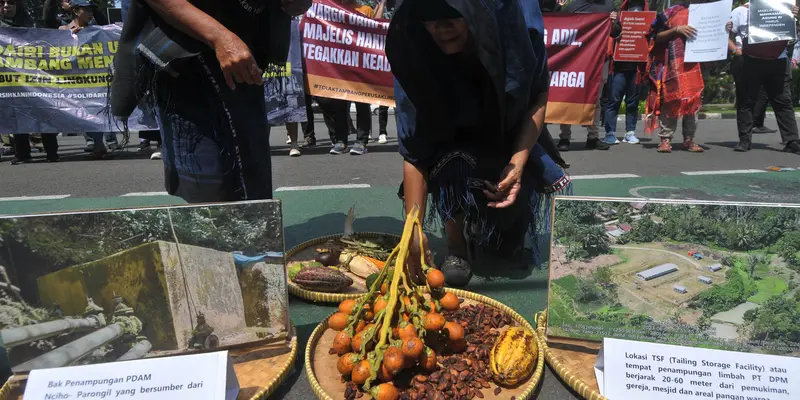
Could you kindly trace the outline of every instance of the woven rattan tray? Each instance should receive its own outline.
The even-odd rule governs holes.
[[[594,367],[601,343],[595,342],[560,338],[548,342],[545,334],[546,330],[546,312],[537,316],[537,331],[543,350],[545,359],[555,373],[573,390],[582,397],[588,400],[609,400],[600,394],[595,376]]]
[[[331,293],[312,291],[303,289],[287,278],[289,293],[297,297],[315,302],[332,303],[337,303],[347,299],[355,299],[367,293],[366,283],[364,279],[352,274],[347,274],[353,279],[354,284],[341,293]],[[316,255],[316,247],[329,241],[340,238],[343,234],[335,234],[321,237],[307,241],[289,250],[286,254],[286,260],[288,266],[294,262],[305,261],[312,261]],[[360,240],[381,239],[383,238],[393,240],[399,243],[400,237],[396,235],[386,233],[366,232],[358,232],[354,234],[355,238]]]
[[[292,372],[296,360],[298,348],[296,336],[287,342],[282,342],[245,349],[230,350],[229,352],[234,364],[234,368],[239,384],[240,390],[236,400],[260,400],[265,399],[273,393],[288,377]],[[21,376],[11,378],[0,390],[0,400],[22,400],[27,376]]]
[[[313,331],[306,347],[305,356],[305,367],[307,377],[318,399],[323,400],[339,400],[343,398],[345,385],[341,381],[336,368],[337,358],[329,354],[328,350],[331,346],[335,332],[328,328],[327,318]],[[518,400],[522,400],[531,398],[543,376],[544,362],[543,344],[537,335],[539,352],[535,370],[528,380],[513,389],[506,389],[498,396],[493,395],[492,390],[496,387],[492,382],[492,388],[484,391],[484,398],[488,400],[507,400],[512,397]],[[465,299],[464,305],[482,303],[490,306],[509,314],[517,324],[534,332],[534,330],[526,320],[511,308],[491,298],[478,294],[457,289],[446,288],[445,290]],[[372,397],[365,395],[361,400],[367,400]]]

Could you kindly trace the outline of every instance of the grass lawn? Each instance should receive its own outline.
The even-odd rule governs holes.
[[[781,294],[787,290],[787,285],[785,281],[778,277],[770,276],[756,281],[756,285],[758,289],[757,293],[749,298],[747,300],[753,303],[761,304],[774,295],[777,295]]]

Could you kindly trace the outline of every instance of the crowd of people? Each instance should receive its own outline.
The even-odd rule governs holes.
[[[108,18],[96,5],[88,0],[45,0],[41,18],[35,19],[27,12],[24,0],[1,0],[0,5],[0,27],[25,28],[37,28],[67,30],[74,34],[91,25],[108,25]],[[45,153],[47,162],[59,162],[58,147],[58,133],[50,133],[33,134],[28,133],[2,133],[2,148],[1,155],[13,156],[11,163],[15,165],[33,161],[31,153],[34,148]],[[115,132],[81,132],[85,140],[85,152],[91,154],[93,158],[101,158],[110,151],[123,150]],[[139,133],[140,141],[138,151],[150,153],[151,159],[161,159],[160,145],[161,139],[159,131],[143,131]],[[151,151],[150,142],[157,143],[156,151]]]
[[[544,124],[549,82],[542,10],[581,13],[608,13],[613,25],[594,124],[587,126],[587,149],[606,150],[619,142],[616,125],[618,109],[624,100],[626,108],[624,143],[637,144],[636,129],[640,99],[646,103],[645,131],[658,133],[658,152],[671,153],[673,136],[681,122],[684,150],[700,154],[704,149],[695,142],[696,115],[702,104],[704,84],[701,64],[684,62],[684,44],[698,33],[688,22],[689,3],[675,5],[657,13],[649,35],[651,46],[648,63],[613,62],[611,55],[621,30],[618,11],[648,9],[643,0],[626,0],[617,11],[610,0],[574,0],[567,4],[516,1],[502,2],[503,12],[492,13],[485,0],[406,0],[397,4],[386,39],[386,51],[395,80],[396,115],[399,151],[403,158],[403,182],[398,193],[408,211],[419,206],[441,220],[447,231],[448,255],[441,267],[449,284],[462,285],[470,279],[473,248],[480,246],[503,255],[519,256],[527,236],[534,240],[548,225],[538,219],[550,196],[569,189],[567,166],[559,153],[571,150],[571,126],[562,125],[556,142]],[[163,151],[166,190],[190,203],[232,201],[272,198],[272,168],[262,73],[269,64],[284,64],[288,53],[291,21],[309,8],[312,0],[241,0],[219,8],[219,0],[134,0],[123,3],[125,17],[110,95],[112,116],[125,124],[136,107],[157,117],[160,132],[140,133],[143,150],[155,141]],[[749,151],[751,133],[762,131],[765,103],[772,104],[787,152],[800,153],[790,89],[794,40],[758,46],[747,42],[747,3],[735,8],[725,28],[731,35],[730,47],[736,84],[739,142],[735,151]],[[350,113],[351,101],[316,97],[330,134],[331,154],[365,154],[371,137],[372,115],[370,105],[356,103],[355,124]],[[58,8],[49,0],[44,12],[45,27],[77,31],[100,21],[101,14],[86,0],[64,0]],[[287,126],[291,156],[300,155],[300,148],[317,145],[311,97],[306,97],[308,123],[302,125],[302,141],[297,123]],[[15,0],[3,0],[3,26],[35,26],[32,20],[14,14]],[[14,135],[14,164],[30,160],[30,137],[24,133]],[[343,6],[370,17],[382,17],[386,0],[375,9],[353,0],[335,0]],[[109,145],[102,132],[87,132],[87,150],[100,157]],[[49,161],[58,161],[56,134],[42,134],[41,139]],[[388,107],[380,107],[378,142],[387,142]],[[357,140],[351,144],[348,137],[354,131]],[[423,235],[414,239],[427,243]]]

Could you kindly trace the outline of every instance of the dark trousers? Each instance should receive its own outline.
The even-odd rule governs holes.
[[[739,99],[743,99],[746,95],[745,90],[747,84],[744,75],[744,56],[735,56],[731,62],[731,72],[733,76],[735,84],[736,98],[737,106],[739,102]],[[753,127],[763,127],[765,122],[766,110],[768,104],[768,100],[766,92],[762,86],[759,91],[759,93],[753,108]]]
[[[139,132],[139,138],[149,144],[151,141],[155,141],[156,143],[160,145],[162,141],[161,138],[161,134],[159,130],[145,130]]]
[[[749,141],[751,137],[751,131],[754,125],[754,108],[762,86],[766,92],[768,100],[772,106],[783,141],[788,142],[798,139],[798,130],[791,98],[791,67],[788,59],[766,60],[744,56],[743,64],[744,90],[742,101],[737,101],[737,122],[740,140]]]
[[[388,119],[388,112],[389,106],[380,106],[378,109],[379,133],[379,135],[388,135],[387,131]]]
[[[328,128],[332,143],[341,142],[347,145],[349,144],[348,137],[350,130],[350,101],[325,98],[317,98],[318,103],[322,109],[325,123]],[[356,103],[357,117],[357,140],[365,144],[369,142],[371,130],[371,112],[368,104],[360,103]]]
[[[14,138],[15,158],[22,160],[31,158],[30,134],[15,134]],[[48,159],[54,159],[57,157],[58,147],[57,133],[41,133],[43,147],[44,147]]]
[[[310,94],[306,93],[305,98],[306,112],[307,122],[301,123],[301,126],[303,133],[304,138],[315,138],[315,130],[313,104],[313,99]]]
[[[637,70],[627,71],[616,71],[609,77],[608,86],[609,86],[607,95],[603,104],[605,130],[607,134],[616,132],[617,116],[624,96],[626,107],[626,132],[630,132],[635,131],[638,117],[638,106],[639,100],[636,80]]]

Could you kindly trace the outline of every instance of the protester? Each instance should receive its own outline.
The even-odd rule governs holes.
[[[746,85],[743,67],[743,56],[742,51],[743,39],[747,36],[747,32],[749,17],[749,2],[738,6],[731,12],[732,30],[731,35],[734,39],[729,41],[729,49],[732,54],[732,58],[730,64],[730,69],[734,79],[736,93],[737,105],[746,95],[744,90]],[[768,99],[763,84],[759,91],[758,97],[753,109],[753,117],[754,121],[751,133],[756,134],[774,133],[778,131],[765,127],[765,119]]]
[[[608,150],[610,145],[619,143],[614,135],[606,135],[605,139],[601,141],[599,138],[599,125],[602,121],[602,113],[604,101],[604,90],[608,76],[609,65],[607,59],[603,66],[602,76],[602,80],[594,117],[593,124],[586,125],[587,133],[587,140],[585,146],[586,149]],[[574,0],[562,7],[562,11],[569,13],[608,13],[612,23],[612,27],[610,37],[614,38],[618,37],[621,31],[621,27],[617,18],[617,14],[612,0]],[[560,139],[557,146],[559,151],[569,151],[572,137],[571,126],[567,124],[560,124]]]
[[[34,27],[34,22],[32,18],[25,9],[25,4],[23,0],[2,0],[0,10],[0,27]]]
[[[120,38],[111,93],[112,114],[125,122],[138,104],[156,109],[162,131],[166,188],[169,194],[178,196],[191,203],[272,198],[272,178],[268,124],[263,85],[262,70],[270,63],[278,65],[285,63],[288,55],[292,17],[304,13],[310,6],[310,0],[254,0],[222,4],[218,1],[158,0],[133,0]]]
[[[93,18],[97,25],[107,25],[108,21],[104,13],[100,11],[96,4],[92,4],[88,1],[52,0],[45,0],[43,10],[42,21],[43,19],[46,28],[57,29],[70,23],[74,17],[74,11],[73,9],[76,4],[82,4],[89,3],[91,8]]]
[[[380,144],[384,144],[388,143],[388,134],[387,130],[388,122],[388,112],[389,106],[380,106],[378,109],[379,134],[378,141]]]
[[[567,186],[569,179],[561,168],[564,164],[543,125],[549,84],[545,46],[542,40],[543,22],[537,3],[530,3],[530,17],[524,19],[519,1],[506,1],[502,13],[489,12],[479,0],[407,0],[398,5],[387,35],[386,50],[395,78],[399,150],[404,159],[403,182],[400,191],[407,213],[418,205],[424,210],[428,194],[432,194],[430,212],[441,219],[445,227],[449,255],[440,266],[450,286],[463,286],[471,279],[470,248],[476,243],[507,257],[520,255],[527,235],[547,228],[545,222],[536,218],[546,196]],[[413,261],[421,259],[418,253],[409,257]],[[427,239],[414,238],[427,247]],[[533,26],[529,33],[526,20]],[[470,232],[469,244],[464,232]]]
[[[610,67],[608,83],[608,92],[603,104],[603,111],[606,136],[605,144],[614,144],[618,142],[616,135],[617,116],[624,96],[626,108],[625,135],[622,142],[636,145],[640,142],[635,133],[638,118],[639,94],[638,86],[640,73],[644,71],[645,63],[613,61]],[[624,0],[619,11],[647,11],[647,6],[643,0]],[[613,57],[614,50],[619,38],[619,35],[610,47],[609,57]]]
[[[754,124],[753,118],[754,108],[762,88],[765,92],[775,114],[782,140],[785,144],[783,152],[800,153],[800,139],[794,109],[792,103],[791,86],[792,76],[788,41],[766,43],[762,44],[748,44],[748,38],[744,36],[742,49],[743,55],[742,67],[745,85],[742,91],[742,98],[737,100],[737,124],[739,136],[739,143],[734,147],[734,151],[741,152],[748,152],[752,146],[751,137]],[[746,20],[737,22],[734,31],[742,30],[741,23],[748,24]],[[796,19],[798,12],[798,6],[793,6],[792,13]],[[746,26],[743,31],[748,31]]]
[[[332,140],[333,146],[330,151],[331,154],[344,154],[347,150],[349,140],[348,139],[351,130],[349,126],[353,123],[350,118],[350,101],[334,99],[326,99],[319,105],[327,110],[328,116],[327,121],[331,123],[328,126],[328,130],[334,129],[334,134]],[[350,154],[355,155],[362,155],[367,153],[367,148],[372,132],[372,113],[369,104],[354,102],[356,106],[356,141],[350,149]],[[356,0],[336,0],[341,6],[348,9],[365,15],[370,18],[375,18],[375,11],[368,5],[361,4]],[[339,119],[346,120],[340,124]]]
[[[139,132],[140,143],[137,151],[143,153],[150,152],[152,151],[151,144],[155,141],[157,150],[151,153],[150,158],[152,160],[162,160],[162,151],[161,153],[162,142],[160,132],[157,130],[145,130]]]
[[[301,154],[297,141],[298,137],[298,123],[294,122],[285,124],[287,130],[287,134],[291,141],[290,149],[289,154],[292,157],[299,157]]]
[[[646,128],[649,133],[659,127],[658,135],[661,141],[656,151],[669,154],[672,150],[672,139],[677,128],[678,120],[682,118],[683,149],[690,152],[701,153],[705,150],[694,142],[696,130],[696,114],[702,105],[702,94],[704,83],[700,63],[684,63],[685,41],[694,37],[697,32],[695,28],[688,25],[689,3],[674,5],[657,15],[649,34],[651,50],[647,68],[648,76],[651,81],[651,88],[647,101],[648,124]],[[730,33],[731,23],[729,20],[724,28]]]

